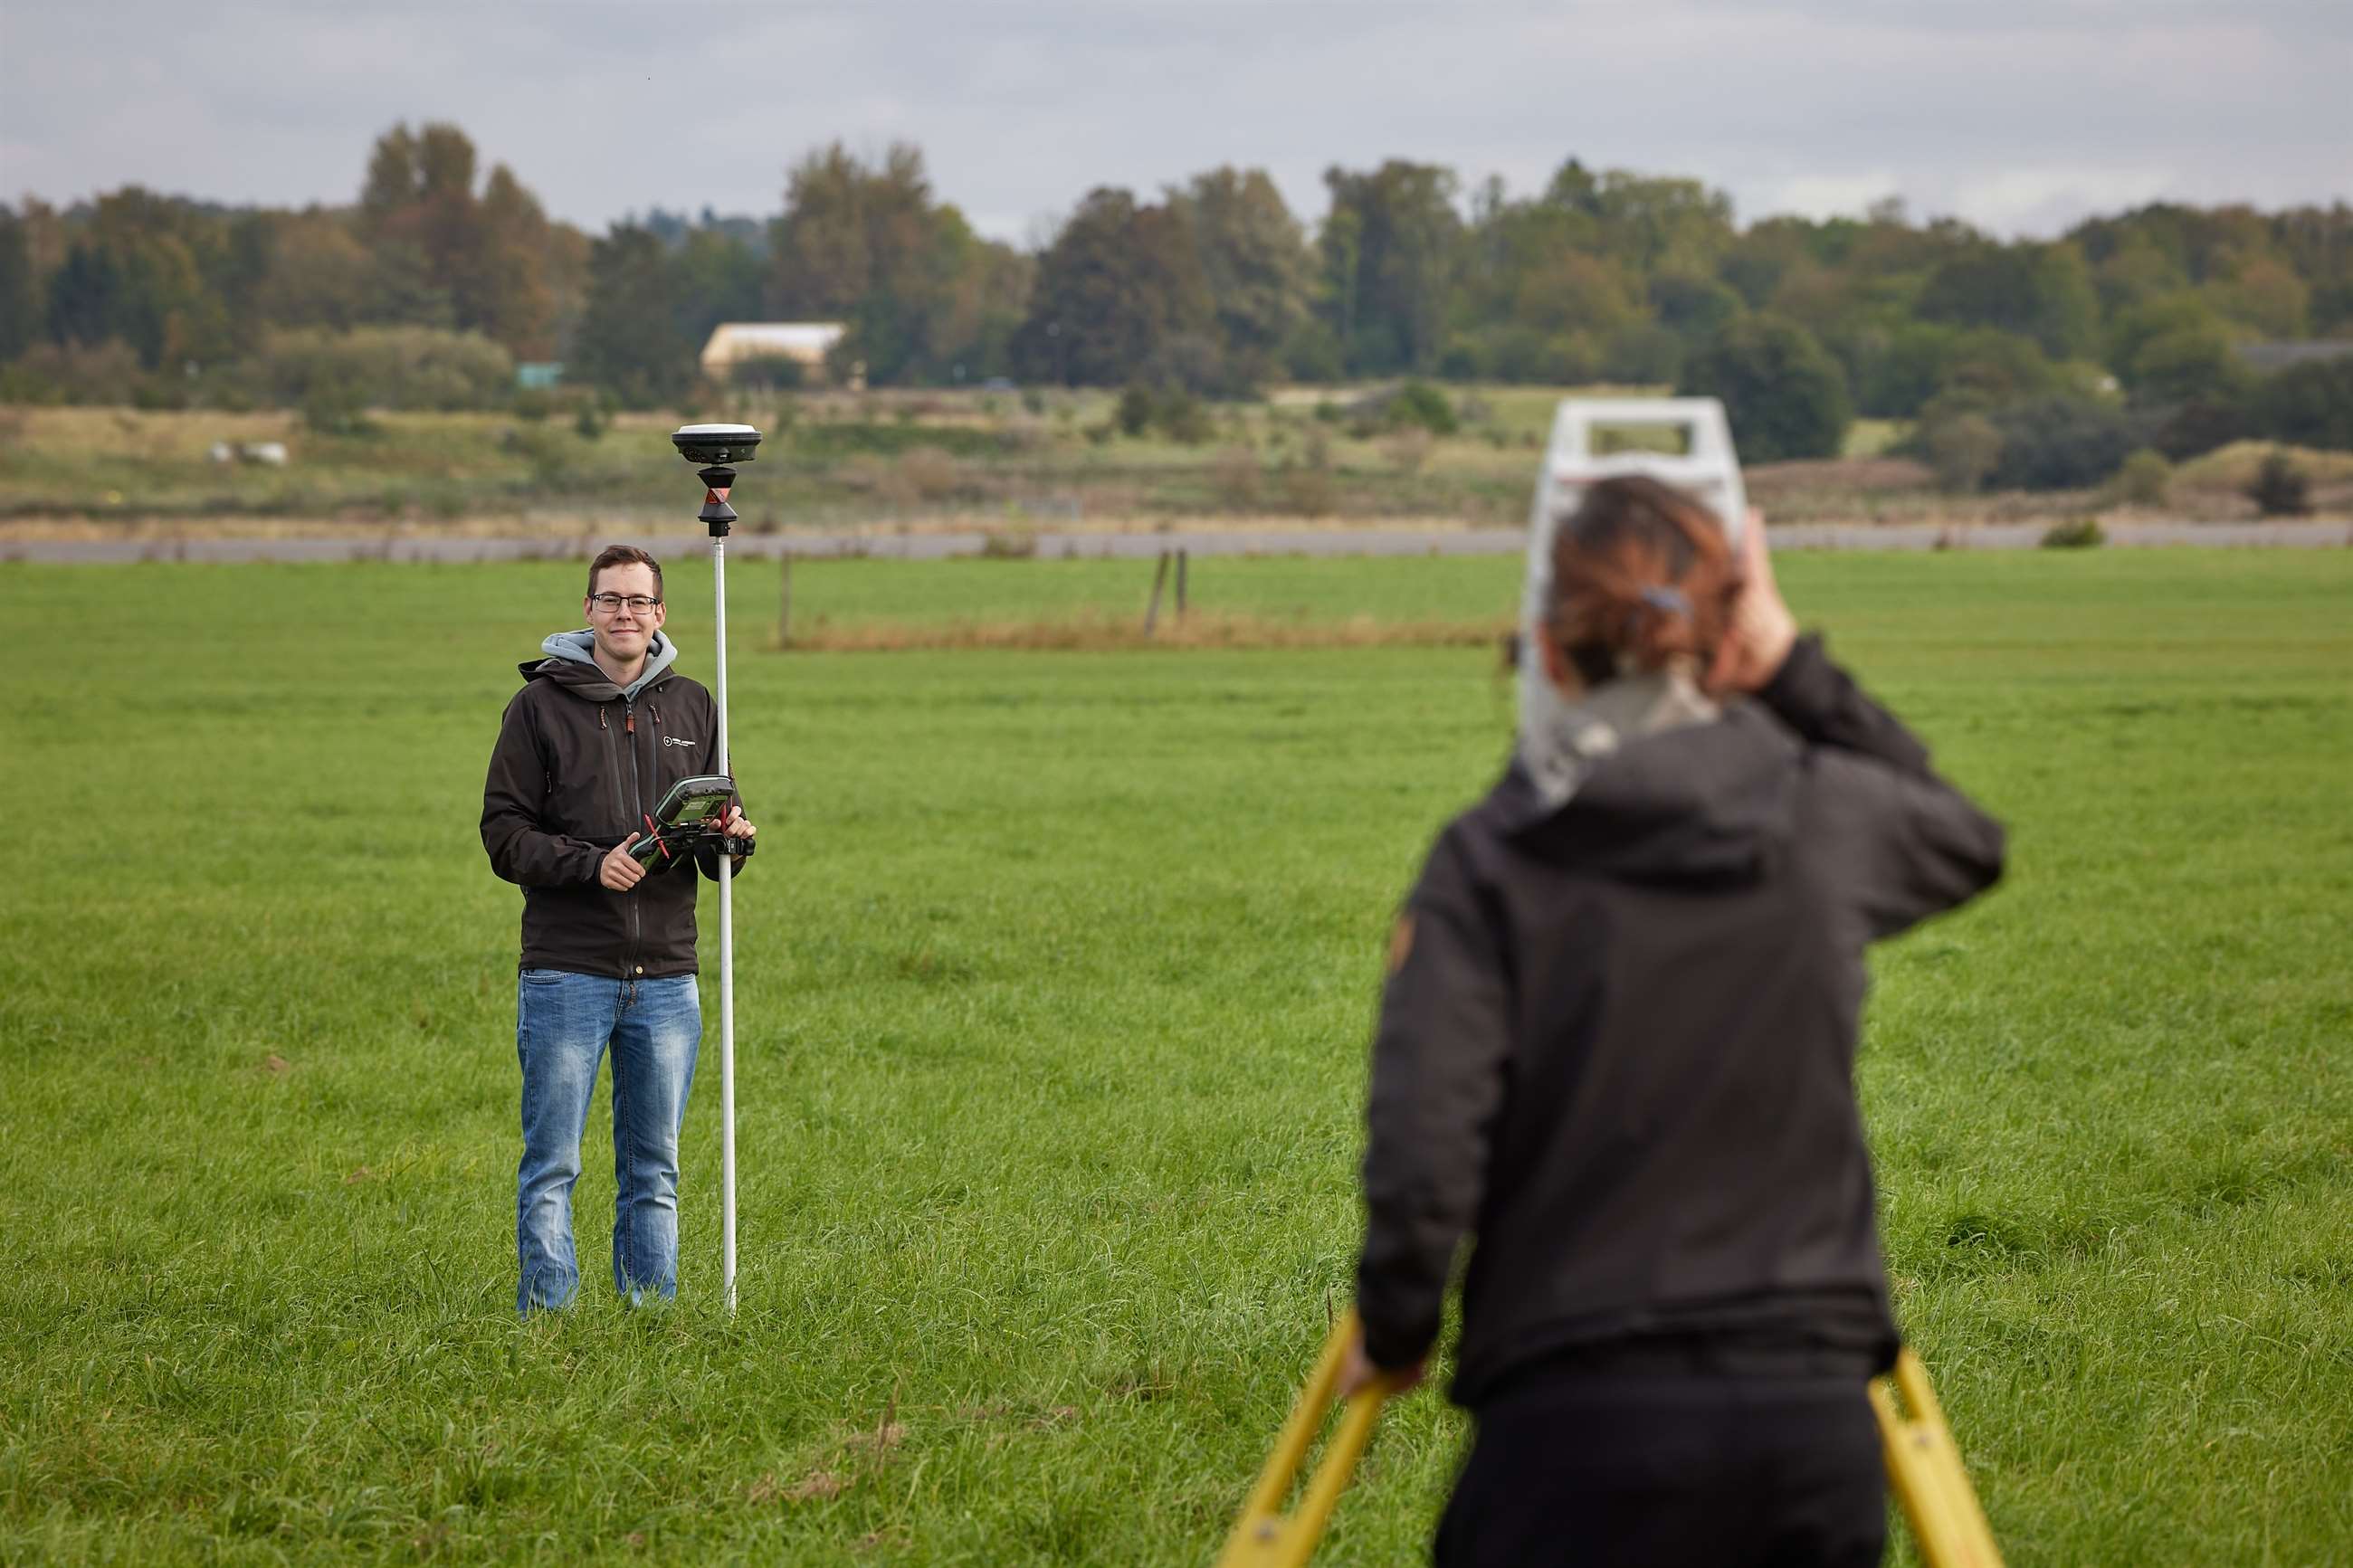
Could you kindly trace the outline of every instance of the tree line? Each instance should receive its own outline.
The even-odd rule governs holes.
[[[902,145],[866,160],[834,143],[792,165],[773,218],[647,213],[593,237],[554,218],[504,164],[484,174],[464,132],[438,123],[379,137],[352,206],[237,210],[128,187],[60,213],[34,199],[0,210],[0,395],[22,398],[470,405],[509,396],[515,361],[564,360],[568,380],[624,405],[675,405],[695,397],[700,344],[724,320],[833,320],[849,328],[837,355],[876,385],[945,385],[993,378],[1244,396],[1271,383],[1388,378],[1677,386],[1726,396],[1746,453],[1759,458],[1829,454],[1854,415],[1917,421],[1922,451],[1964,474],[1984,453],[2086,441],[2185,454],[2248,433],[2353,447],[2353,360],[2317,359],[2266,377],[2241,352],[2246,342],[2353,338],[2353,208],[2151,205],[2081,224],[2058,239],[2002,241],[1951,218],[1915,221],[1894,201],[1856,217],[1736,220],[1729,197],[1699,180],[1563,163],[1541,191],[1522,195],[1407,159],[1325,174],[1326,211],[1307,222],[1263,171],[1220,167],[1153,195],[1099,187],[1034,251],[983,237],[932,185],[920,150]]]

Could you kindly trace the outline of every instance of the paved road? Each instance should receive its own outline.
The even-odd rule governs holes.
[[[377,560],[458,563],[585,556],[588,552],[577,531],[531,537],[402,536],[356,529],[348,533],[304,538],[0,542],[0,561],[115,564],[156,560],[227,563]],[[1525,546],[1521,529],[1262,528],[1141,533],[1039,531],[1035,540],[1039,558],[1148,558],[1166,549],[1183,548],[1197,555],[1517,555]],[[1782,524],[1770,530],[1775,548],[1845,551],[2014,550],[2038,546],[2045,523],[1946,526],[1928,524]],[[979,554],[987,536],[976,531],[899,535],[835,532],[737,534],[730,538],[730,555],[772,558],[788,551],[801,556],[927,560]],[[2353,524],[2343,522],[2159,523],[2111,524],[2107,542],[2122,547],[2189,545],[2283,548],[2353,547]],[[636,542],[676,552],[682,541],[674,535]],[[631,542],[625,531],[596,542]]]

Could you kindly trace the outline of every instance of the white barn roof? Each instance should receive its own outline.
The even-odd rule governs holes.
[[[714,329],[700,357],[705,373],[717,374],[731,365],[749,359],[786,357],[817,366],[847,332],[844,324],[829,322],[723,323]]]

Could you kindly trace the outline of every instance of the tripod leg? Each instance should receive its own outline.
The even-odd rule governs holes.
[[[1286,1517],[1279,1510],[1334,1401],[1341,1372],[1359,1330],[1353,1307],[1335,1321],[1315,1367],[1282,1427],[1218,1560],[1218,1568],[1301,1568],[1308,1561],[1366,1444],[1389,1390],[1377,1384],[1352,1396],[1295,1512]]]
[[[1868,1393],[1881,1429],[1886,1470],[1927,1568],[2002,1568],[2000,1552],[1920,1360],[1908,1349],[1902,1352],[1894,1374],[1873,1380]],[[1911,1412],[1908,1418],[1897,1409],[1898,1393]]]

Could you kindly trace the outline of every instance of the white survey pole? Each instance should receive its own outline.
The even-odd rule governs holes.
[[[670,437],[681,457],[697,465],[707,491],[698,518],[707,525],[712,543],[718,773],[733,777],[729,729],[724,542],[737,515],[726,501],[740,463],[751,461],[762,438],[756,428],[742,425],[697,424],[683,426]],[[718,856],[720,942],[720,1034],[722,1117],[723,1302],[731,1317],[737,1307],[737,1191],[734,1091],[732,877],[733,859],[723,848]]]
[[[725,1310],[732,1316],[736,1311],[737,1227],[733,970],[732,887],[733,858],[723,852],[719,857],[721,1089],[723,1122],[723,1266]],[[719,758],[719,772],[732,776],[728,726],[726,630],[723,535],[712,540]]]

